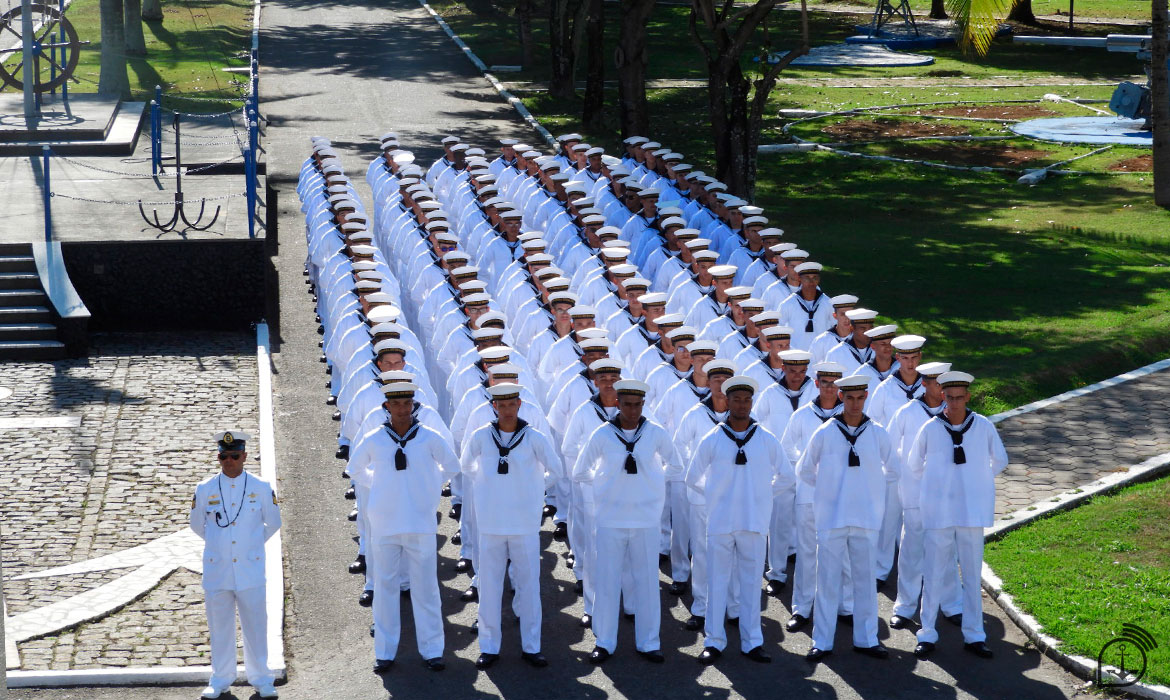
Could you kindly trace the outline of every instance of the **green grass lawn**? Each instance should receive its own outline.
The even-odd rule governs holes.
[[[1162,480],[1136,485],[1021,528],[986,546],[985,558],[1019,606],[1036,617],[1047,633],[1063,641],[1062,649],[1095,659],[1102,646],[1120,634],[1122,623],[1133,623],[1145,629],[1157,640],[1158,648],[1148,653],[1147,682],[1170,685],[1170,616],[1166,615],[1170,591],[1170,480]]]
[[[165,93],[221,98],[236,97],[246,92],[247,75],[222,72],[225,67],[247,67],[252,17],[252,0],[166,0],[163,4],[164,21],[143,23],[147,52],[145,56],[128,57],[128,74],[134,99],[149,101],[153,96],[155,85],[161,85]],[[100,71],[100,31],[99,0],[74,0],[66,14],[81,39],[91,41],[82,50],[75,74],[82,82],[69,84],[70,92],[96,92]],[[181,100],[168,100],[164,98],[164,106],[191,112],[212,112],[231,107],[239,103],[197,103]]]

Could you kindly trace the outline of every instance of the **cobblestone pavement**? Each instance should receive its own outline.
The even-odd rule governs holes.
[[[3,365],[0,384],[14,393],[0,402],[0,512],[3,516],[3,568],[9,616],[24,613],[104,585],[131,570],[123,569],[14,581],[19,576],[138,547],[187,527],[188,506],[195,485],[216,469],[209,447],[211,432],[224,426],[257,432],[257,404],[255,340],[250,333],[102,334],[94,337],[90,357],[47,363],[12,363]],[[207,639],[198,574],[181,569],[170,574],[158,586],[116,613],[73,629],[19,644],[23,670],[122,666],[206,664]],[[67,417],[81,419],[78,427],[38,427],[35,419]],[[249,468],[257,468],[253,454]]]
[[[1163,370],[1142,377],[1006,419],[997,425],[1011,461],[998,480],[997,517],[1053,497],[1059,493],[1076,488],[1170,450],[1170,370]]]

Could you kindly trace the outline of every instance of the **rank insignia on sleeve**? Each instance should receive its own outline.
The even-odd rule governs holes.
[[[277,496],[273,490],[272,495],[272,501],[273,505],[278,505],[278,500]]]

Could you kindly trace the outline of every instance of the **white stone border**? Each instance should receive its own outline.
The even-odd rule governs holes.
[[[211,665],[175,667],[141,667],[32,671],[11,670],[7,674],[7,688],[48,687],[154,685],[203,683],[212,675]],[[266,542],[266,593],[269,667],[279,680],[287,677],[283,640],[284,586],[281,535],[279,530]],[[259,409],[260,474],[275,487],[277,482],[277,467],[275,451],[270,342],[268,325],[262,321],[256,326]],[[244,666],[240,664],[237,671],[237,681],[247,681]]]
[[[1170,368],[1170,358],[1168,358],[1090,385],[1018,407],[989,417],[994,424],[1009,418],[1041,409],[1135,379],[1166,369]]]
[[[1114,473],[1071,491],[1066,491],[1053,498],[1030,506],[1033,510],[1016,511],[1011,515],[1027,513],[1021,517],[1001,520],[985,531],[985,540],[998,539],[1007,533],[1039,519],[1082,504],[1090,499],[1132,484],[1149,480],[1170,471],[1170,453],[1165,453],[1146,460],[1121,472]],[[1060,651],[1061,641],[1045,633],[1042,625],[1031,615],[1021,609],[1012,596],[1004,591],[1002,581],[985,562],[982,571],[982,587],[1007,615],[1045,655],[1070,672],[1084,679],[1094,680],[1097,660]],[[1121,692],[1155,700],[1170,700],[1170,688],[1154,684],[1137,683],[1115,689]],[[1078,395],[1116,384],[1151,372],[1164,361],[1067,394]],[[1054,403],[1074,397],[1063,395],[1035,403]]]
[[[550,147],[556,148],[558,143],[551,133],[543,126],[539,122],[524,105],[520,99],[515,96],[489,71],[488,67],[429,4],[426,0],[419,0],[419,4],[431,15],[443,30],[454,42],[468,59],[484,76],[503,99],[509,103],[524,120],[543,137]]]

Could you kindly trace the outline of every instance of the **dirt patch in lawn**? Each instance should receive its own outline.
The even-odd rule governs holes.
[[[921,114],[927,114],[988,119],[1008,119],[1017,120],[1047,117],[1059,116],[1058,112],[1042,107],[1030,105],[956,105],[956,106],[922,111]]]
[[[969,133],[967,129],[956,125],[929,121],[924,122],[896,119],[876,118],[874,119],[850,119],[823,127],[822,132],[839,140],[852,142],[917,137],[932,137],[965,135]]]
[[[1108,170],[1118,172],[1148,172],[1152,171],[1153,163],[1153,158],[1152,153],[1118,161],[1108,166]]]
[[[1052,155],[1050,151],[1006,145],[986,144],[952,144],[951,145],[917,144],[898,144],[889,149],[889,154],[897,157],[938,162],[954,165],[1000,167],[1017,169],[1037,165],[1034,161],[1045,159]]]

